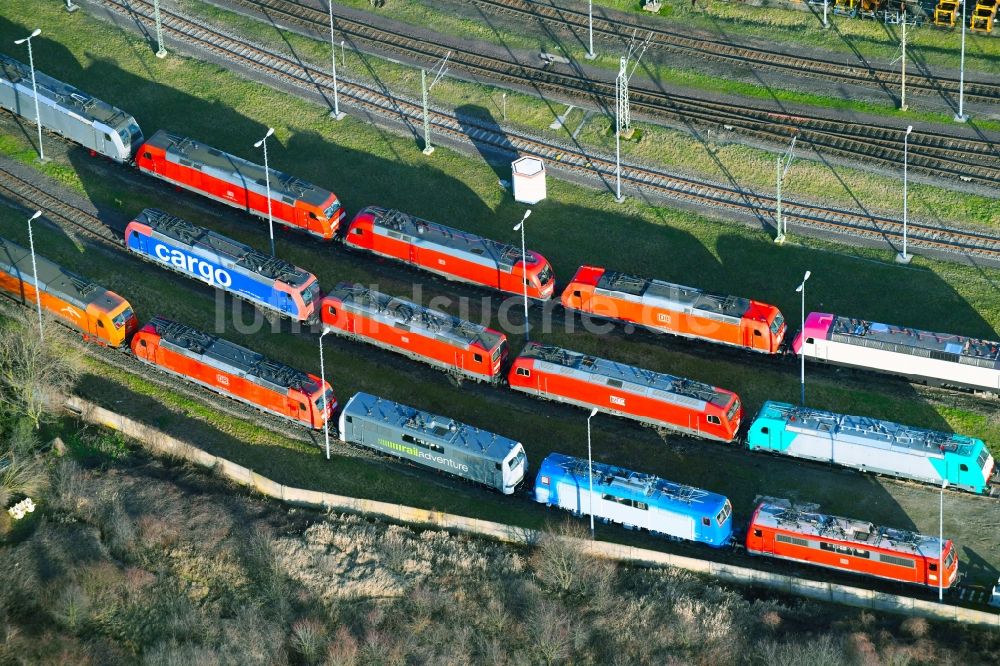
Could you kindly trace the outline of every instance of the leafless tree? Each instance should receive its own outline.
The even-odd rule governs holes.
[[[75,383],[81,369],[79,342],[51,321],[46,323],[44,340],[37,322],[31,317],[20,314],[0,327],[0,409],[11,415],[26,417],[36,427],[62,403],[66,394]]]

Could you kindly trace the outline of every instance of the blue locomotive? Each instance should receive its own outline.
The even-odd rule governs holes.
[[[716,548],[729,544],[733,532],[731,503],[726,497],[712,492],[668,481],[655,476],[595,462],[593,466],[593,490],[591,494],[588,461],[558,453],[552,453],[543,460],[536,478],[534,497],[537,502],[559,507],[579,515],[590,515],[592,503],[595,517],[634,529],[642,529],[680,539],[700,542]]]
[[[869,417],[844,415],[822,410],[798,407],[784,403],[767,401],[748,430],[747,442],[750,450],[763,450],[790,456],[832,463],[857,469],[939,485],[944,481],[957,488],[976,493],[986,492],[994,469],[994,460],[982,440],[962,435],[921,429]]]
[[[38,111],[44,129],[57,133],[95,152],[119,162],[128,162],[143,139],[141,130],[132,116],[67,84],[36,70],[35,76],[38,93]],[[0,53],[0,106],[19,116],[36,121],[34,97],[29,66]]]
[[[279,259],[262,253],[249,246],[155,209],[144,209],[127,227],[125,233],[127,249],[147,259],[215,287],[232,293],[267,311],[301,321],[313,320],[318,308],[319,284],[314,275]]]

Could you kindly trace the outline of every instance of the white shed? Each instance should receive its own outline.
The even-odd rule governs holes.
[[[546,179],[544,163],[541,159],[524,156],[512,162],[512,173],[513,193],[516,202],[528,204],[536,204],[546,198]]]

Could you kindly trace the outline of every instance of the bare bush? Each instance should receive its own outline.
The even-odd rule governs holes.
[[[281,619],[286,618],[291,614],[290,591],[287,577],[274,548],[274,539],[268,534],[260,530],[252,532],[245,540],[245,547],[242,554],[247,571],[262,595],[264,606],[272,616]]]
[[[94,503],[87,489],[87,480],[84,472],[74,460],[65,457],[57,463],[50,477],[51,484],[48,500],[53,507],[59,510],[74,514],[88,520],[93,519]]]
[[[616,572],[616,565],[606,560],[595,557],[586,552],[587,532],[580,524],[566,521],[553,528],[547,528],[540,537],[531,561],[537,577],[544,587],[561,595],[576,595],[584,597],[593,597],[604,600],[611,588]]]
[[[573,643],[573,633],[568,613],[556,602],[545,599],[539,599],[529,618],[528,624],[538,660],[549,666],[561,662],[569,657]]]
[[[321,623],[312,619],[304,619],[293,623],[291,630],[291,643],[293,648],[300,656],[305,663],[310,665],[318,663],[325,643],[326,634],[325,629]]]
[[[100,517],[100,524],[102,539],[112,553],[120,559],[126,559],[130,554],[136,539],[136,525],[125,509],[122,501],[117,492],[108,499]]]
[[[771,640],[767,640],[757,643],[757,652],[755,662],[767,666],[843,666],[847,664],[854,663],[840,638],[828,634],[824,634],[814,639],[791,643],[781,643]]]
[[[924,617],[910,617],[903,621],[900,628],[907,634],[913,638],[921,638],[927,635],[930,628],[929,622]]]
[[[43,339],[37,320],[25,313],[0,328],[0,408],[12,415],[26,417],[36,428],[64,402],[66,394],[75,384],[81,368],[79,343],[59,327],[48,321]]]
[[[357,639],[353,635],[347,627],[342,625],[338,629],[334,637],[327,646],[326,655],[324,666],[355,666],[358,662],[359,647]]]

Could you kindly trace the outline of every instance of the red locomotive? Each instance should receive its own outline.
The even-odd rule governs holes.
[[[324,421],[332,415],[337,403],[328,383],[321,386],[321,379],[267,358],[258,353],[223,339],[196,330],[186,325],[159,317],[155,317],[133,337],[131,348],[137,358],[187,380],[251,405],[259,409],[316,429],[323,428]],[[324,394],[327,409],[324,414]]]
[[[267,181],[263,167],[195,141],[159,130],[137,150],[135,161],[139,169],[148,174],[221,202],[247,211],[266,220],[268,215]],[[334,193],[273,169],[269,169],[272,217],[276,222],[326,240],[332,240],[345,213]]]
[[[65,324],[82,332],[85,340],[92,340],[102,345],[120,348],[137,328],[138,322],[129,303],[119,295],[65,269],[50,260],[36,255],[35,261],[41,286],[41,308]],[[31,257],[29,250],[0,237],[0,289],[20,303],[34,308],[38,299]]]
[[[425,307],[410,301],[380,293],[358,284],[345,282],[338,285],[321,300],[321,318],[324,329],[338,334],[362,340],[478,381],[497,382],[501,376],[501,367],[506,359],[508,350],[506,336],[499,332]]]
[[[715,294],[659,280],[645,278],[585,265],[579,268],[571,282],[564,289],[561,300],[565,308],[609,319],[633,323],[655,331],[741,347],[750,350],[773,354],[778,351],[787,329],[782,313],[774,306],[739,297]]]
[[[595,407],[602,411],[692,435],[731,443],[739,431],[742,410],[740,400],[735,393],[698,382],[631,366],[531,341],[514,361],[508,375],[510,388],[542,397],[586,407]]]
[[[750,554],[770,556],[897,581],[933,587],[950,587],[956,580],[958,567],[956,550],[951,540],[946,540],[942,546],[938,538],[893,528],[877,527],[869,522],[815,513],[779,503],[762,502],[756,509],[747,530],[746,547]],[[937,576],[943,562],[944,581]]]
[[[399,211],[370,206],[360,211],[346,228],[345,242],[348,246],[400,261],[441,275],[448,279],[466,282],[521,295],[526,281],[528,297],[547,301],[553,295],[555,283],[553,270],[546,259],[536,252],[528,251],[526,262],[522,256],[520,249],[456,229],[420,219]]]

